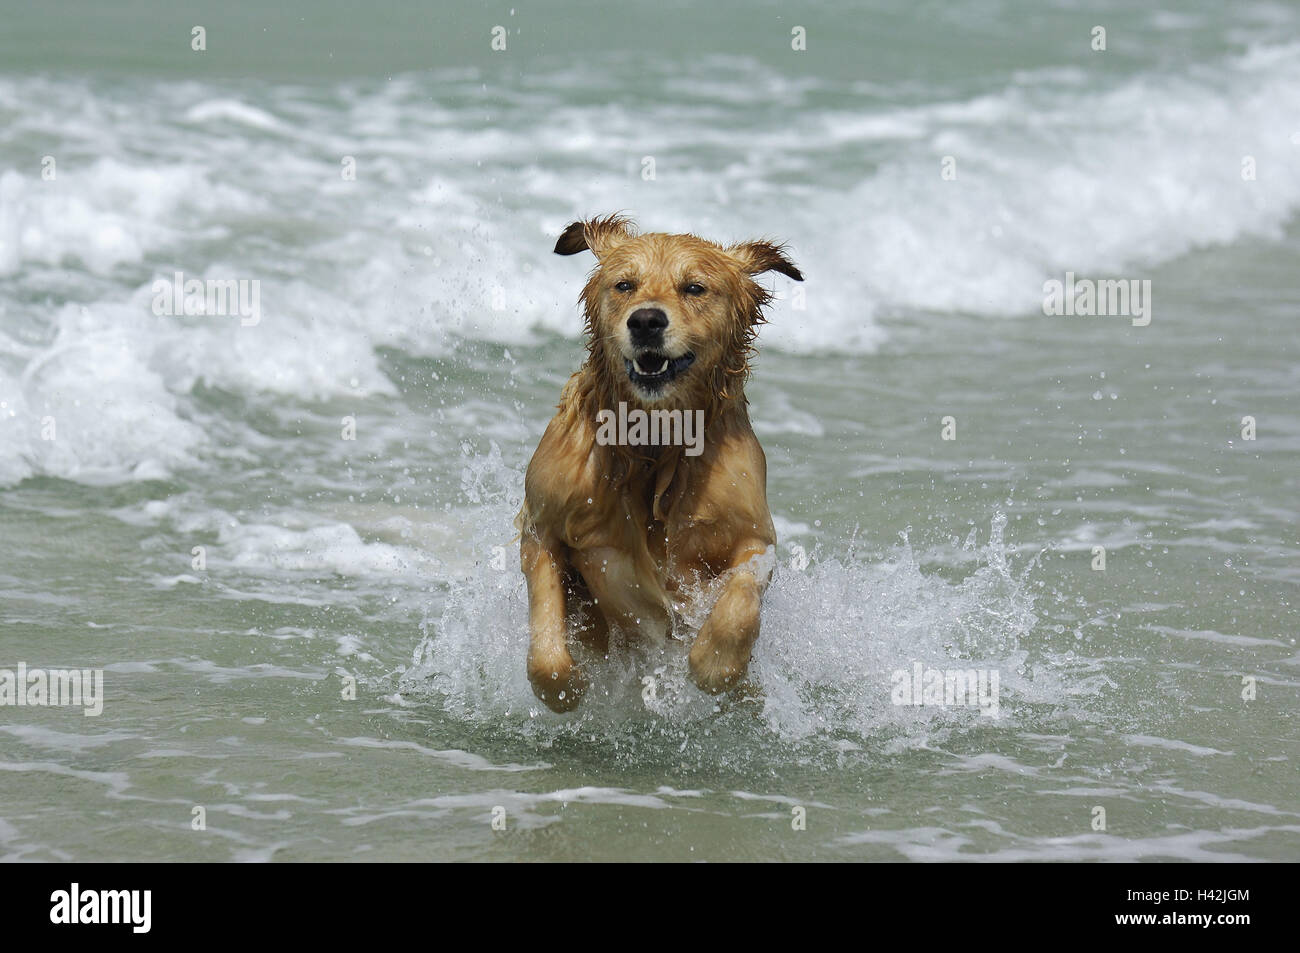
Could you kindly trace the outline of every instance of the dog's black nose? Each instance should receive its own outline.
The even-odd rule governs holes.
[[[628,317],[627,325],[634,343],[653,343],[660,339],[663,331],[669,324],[668,317],[662,309],[656,308],[639,308]]]

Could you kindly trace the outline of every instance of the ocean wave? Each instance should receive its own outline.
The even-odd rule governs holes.
[[[58,173],[47,181],[30,155],[0,178],[0,484],[41,473],[91,482],[167,475],[204,452],[205,436],[190,396],[196,385],[302,401],[396,393],[378,351],[455,359],[468,341],[517,345],[582,332],[575,298],[588,263],[552,256],[553,237],[574,216],[626,208],[648,229],[693,230],[724,241],[765,234],[788,240],[808,279],[797,299],[782,278],[764,278],[779,293],[759,345],[788,352],[873,352],[887,339],[886,326],[921,310],[1003,316],[1036,312],[1045,280],[1063,273],[1141,275],[1196,248],[1278,236],[1300,206],[1300,167],[1291,104],[1300,98],[1300,46],[1255,46],[1246,53],[1174,72],[1157,69],[1089,87],[1074,70],[1021,71],[1007,87],[968,98],[893,105],[829,79],[776,83],[759,64],[733,57],[699,90],[675,89],[628,106],[573,102],[572,91],[598,66],[610,82],[633,81],[626,64],[569,65],[519,90],[489,89],[473,70],[310,87],[3,77],[0,100],[15,117],[0,154],[16,164],[19,137],[46,142]],[[254,327],[236,317],[158,315],[151,311],[155,285],[179,272],[201,280],[257,280],[263,315]],[[43,418],[55,417],[76,440],[41,440]],[[760,108],[765,89],[783,101],[780,117]],[[941,179],[940,160],[955,158],[956,180]],[[1243,156],[1253,158],[1258,178],[1242,180]],[[646,156],[655,159],[654,179],[643,178]]]

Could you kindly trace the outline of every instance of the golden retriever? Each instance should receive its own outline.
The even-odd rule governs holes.
[[[613,215],[568,225],[553,250],[563,256],[590,250],[598,261],[581,294],[588,336],[586,361],[564,386],[557,410],[527,468],[524,505],[517,521],[530,613],[527,671],[536,696],[557,713],[572,710],[588,686],[570,651],[570,633],[603,655],[611,628],[661,640],[683,633],[681,607],[707,590],[718,595],[688,654],[691,677],[705,691],[719,693],[743,679],[760,627],[760,600],[769,580],[776,539],[766,497],[766,460],[750,423],[744,390],[756,328],[772,295],[751,277],[771,270],[804,280],[779,244],[755,240],[726,247],[689,234],[637,233],[628,219]]]

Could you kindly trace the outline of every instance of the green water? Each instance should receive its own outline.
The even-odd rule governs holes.
[[[1177,16],[1000,5],[816,12],[806,60],[790,60],[787,9],[619,10],[597,5],[446,12],[393,3],[204,10],[139,2],[14,10],[0,43],[0,428],[0,666],[103,668],[105,710],[0,706],[0,857],[11,860],[1296,860],[1300,855],[1299,509],[1300,349],[1294,333],[1300,166],[1284,108],[1296,85],[1294,9],[1197,5]],[[574,303],[588,262],[549,255],[556,228],[577,214],[628,207],[647,226],[786,238],[808,279],[806,308],[792,305],[785,279],[748,389],[780,541],[750,693],[713,702],[686,685],[682,651],[626,647],[594,674],[596,691],[576,714],[556,717],[533,700],[524,675],[526,614],[512,528],[526,462],[582,349]],[[173,272],[263,279],[263,323],[151,315],[151,281]],[[1000,671],[1000,716],[891,705],[890,673],[913,663]],[[1037,306],[1042,282],[1064,274],[1151,279],[1153,318],[1045,316]],[[1108,23],[1113,57],[1090,60],[1088,27]],[[510,22],[510,60],[492,59],[488,30]],[[209,52],[196,61],[185,38],[207,17]],[[355,190],[336,171],[345,154],[361,157]],[[938,158],[954,153],[957,181],[937,180]],[[1257,182],[1239,178],[1245,151],[1260,159]],[[39,180],[43,155],[59,158],[58,180]],[[660,701],[640,698],[644,675],[660,679]],[[659,179],[640,179],[642,155],[657,156]]]

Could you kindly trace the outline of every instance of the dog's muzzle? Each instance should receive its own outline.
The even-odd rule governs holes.
[[[677,357],[673,357],[658,351],[647,349],[638,352],[634,359],[624,359],[625,368],[631,381],[638,387],[652,392],[660,389],[686,371],[694,363],[695,355],[689,352]]]

